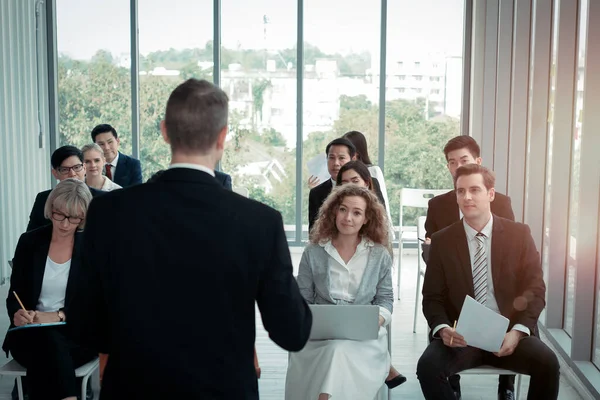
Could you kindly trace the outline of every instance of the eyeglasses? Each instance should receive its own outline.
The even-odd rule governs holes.
[[[65,220],[66,219],[68,219],[68,222],[72,224],[79,224],[82,222],[83,218],[68,216],[58,212],[53,211],[52,215],[52,219],[57,220],[55,221],[61,222]]]
[[[76,173],[81,171],[83,168],[83,164],[76,164],[76,165],[69,167],[65,167],[61,166],[55,169],[57,170],[59,174],[63,175],[67,175],[68,174],[70,170],[72,170]]]

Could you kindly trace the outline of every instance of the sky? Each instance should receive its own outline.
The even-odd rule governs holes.
[[[455,55],[462,55],[463,16],[464,0],[388,0],[388,27],[387,46],[388,60],[400,57],[405,53],[416,54],[439,52]],[[130,50],[130,13],[128,0],[57,0],[57,39],[58,51],[78,59],[88,59],[99,49],[107,50],[116,55],[128,54]],[[381,17],[380,2],[369,0],[304,0],[304,31],[305,41],[315,45],[327,53],[371,52],[374,58],[378,58],[379,52]],[[297,39],[297,0],[222,0],[222,45],[228,48],[265,49],[275,50],[294,47]],[[139,0],[139,45],[141,54],[146,55],[151,51],[200,47],[213,38],[213,0]],[[268,21],[266,36],[264,20],[265,15]]]

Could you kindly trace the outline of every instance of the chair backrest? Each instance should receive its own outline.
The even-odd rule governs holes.
[[[417,230],[417,238],[422,239],[424,240],[426,231],[425,230],[425,226],[426,216],[420,216],[418,217]]]
[[[434,197],[438,195],[443,194],[449,191],[449,189],[424,189],[402,188],[400,191],[400,203],[399,224],[399,228],[402,232],[403,222],[403,207],[410,207],[427,208],[429,200]]]
[[[244,187],[234,187],[233,190],[234,192],[247,198],[249,197],[249,192],[248,188]]]

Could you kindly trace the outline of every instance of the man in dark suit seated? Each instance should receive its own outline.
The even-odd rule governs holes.
[[[308,212],[309,232],[316,221],[318,216],[318,212],[321,206],[330,193],[336,183],[337,175],[341,167],[350,161],[355,159],[356,153],[356,148],[348,139],[342,138],[337,138],[332,141],[326,146],[327,164],[328,170],[331,178],[311,189],[309,193],[309,208]]]
[[[433,234],[423,288],[423,311],[431,330],[432,340],[418,362],[417,373],[425,399],[454,400],[456,395],[446,378],[463,370],[485,365],[508,369],[531,376],[528,398],[549,400],[558,398],[560,372],[556,355],[532,333],[536,330],[538,318],[545,305],[545,287],[540,259],[528,226],[494,215],[491,211],[491,204],[495,196],[495,178],[492,172],[478,164],[468,164],[457,169],[455,184],[458,202],[463,219]],[[472,347],[450,326],[458,319],[466,294],[487,307],[509,319],[509,329],[498,353],[491,353]]]
[[[52,175],[59,181],[69,178],[75,178],[85,182],[85,165],[83,161],[83,153],[76,147],[68,145],[59,148],[54,151],[51,157]],[[51,189],[38,193],[34,202],[29,218],[29,222],[27,227],[27,231],[32,230],[51,223],[52,222],[44,217],[44,209],[46,201],[51,191]],[[104,192],[91,188],[89,188],[94,197]]]
[[[231,176],[225,173],[218,171],[215,170],[215,177],[220,184],[225,188],[231,191],[232,189],[232,181]]]
[[[142,183],[142,173],[140,161],[132,157],[126,155],[118,151],[120,141],[116,129],[108,124],[99,124],[91,132],[92,141],[97,144],[102,148],[106,160],[105,171],[106,176],[114,182],[123,187],[123,188]]]
[[[460,220],[462,215],[457,202],[456,190],[452,190],[444,194],[435,197],[428,201],[427,217],[425,222],[426,240],[422,245],[423,251],[423,258],[427,264],[428,258],[430,238],[436,232]],[[457,169],[461,166],[468,164],[481,164],[480,148],[476,141],[470,136],[463,135],[452,138],[448,141],[443,150],[447,161],[447,167],[454,180]],[[494,199],[491,203],[491,210],[493,214],[514,221],[514,215],[509,197],[495,191]],[[498,393],[501,400],[514,398],[514,389],[515,375],[500,375],[499,380]],[[450,383],[456,394],[457,399],[461,399],[460,390],[460,375],[450,376]]]
[[[89,307],[88,319],[79,322],[92,332],[91,345],[110,355],[103,378],[101,398],[227,399],[254,400],[259,398],[256,372],[254,367],[255,305],[259,308],[264,326],[273,341],[287,351],[300,351],[308,340],[313,317],[294,280],[292,263],[280,213],[265,205],[225,189],[214,177],[214,167],[223,154],[228,124],[228,97],[220,88],[204,80],[189,79],[178,86],[169,97],[161,130],[164,139],[172,148],[171,166],[153,182],[107,193],[93,201],[87,216],[84,250],[87,257],[91,298],[96,299]],[[108,235],[111,239],[111,246],[102,245]]]

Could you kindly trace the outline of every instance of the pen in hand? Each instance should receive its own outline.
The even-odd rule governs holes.
[[[454,332],[456,330],[456,326],[457,322],[455,319],[453,328]],[[452,336],[450,340],[450,346],[452,346],[453,342],[453,340],[454,336]]]
[[[15,291],[13,291],[13,293],[18,302],[22,309],[25,313],[25,314],[29,316],[29,314],[24,305]],[[34,321],[32,319],[31,321],[27,323],[30,323]]]

